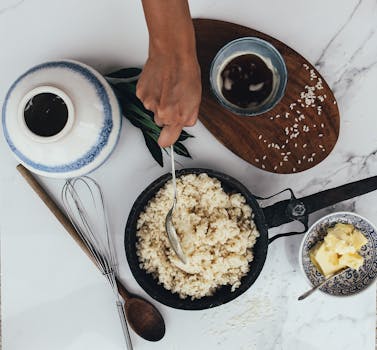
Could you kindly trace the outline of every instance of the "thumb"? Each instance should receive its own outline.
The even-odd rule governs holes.
[[[160,136],[158,140],[158,144],[162,147],[164,148],[172,145],[176,142],[179,137],[183,127],[180,125],[167,125],[166,127],[165,125],[161,131]]]

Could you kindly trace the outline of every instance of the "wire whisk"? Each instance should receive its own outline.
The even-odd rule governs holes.
[[[120,297],[115,277],[119,275],[118,264],[115,248],[109,229],[109,225],[103,193],[98,183],[90,177],[85,176],[66,180],[61,193],[61,198],[67,215],[84,243],[90,251],[99,269],[106,278],[111,286],[114,293],[116,304],[127,346],[129,350],[133,349],[125,315],[123,301]]]

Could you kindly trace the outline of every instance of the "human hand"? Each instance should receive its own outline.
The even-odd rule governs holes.
[[[152,0],[143,0],[143,5],[149,32],[149,55],[137,85],[136,92],[137,97],[142,101],[145,107],[154,113],[155,121],[162,129],[158,142],[161,147],[168,147],[176,142],[184,126],[194,126],[197,119],[201,97],[201,87],[200,70],[196,55],[195,35],[187,1],[175,0],[156,1]]]
[[[158,142],[161,147],[167,147],[175,143],[184,127],[188,127],[192,126],[196,123],[201,97],[201,92],[200,69],[196,59],[196,55],[188,55],[184,58],[179,55],[166,53],[152,53],[145,64],[143,71],[137,85],[136,95],[142,101],[145,107],[153,112],[156,124],[163,128],[160,135]]]

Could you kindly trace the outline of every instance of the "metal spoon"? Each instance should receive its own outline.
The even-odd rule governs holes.
[[[178,257],[185,265],[187,262],[187,258],[182,249],[176,231],[172,222],[172,218],[173,212],[175,208],[177,200],[176,179],[175,170],[174,151],[173,144],[170,148],[171,158],[172,175],[173,189],[173,204],[166,217],[165,223],[165,227],[168,237],[171,246]]]
[[[313,292],[320,288],[329,281],[338,276],[351,269],[352,268],[345,268],[347,269],[343,269],[336,273],[331,275],[328,277],[322,282],[316,286],[315,286],[300,296],[298,298],[299,301],[304,299],[311,295]]]

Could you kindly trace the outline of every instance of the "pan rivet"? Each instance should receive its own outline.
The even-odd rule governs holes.
[[[294,205],[291,213],[293,217],[300,217],[306,214],[306,208],[304,204],[300,202],[299,202],[295,204]]]

